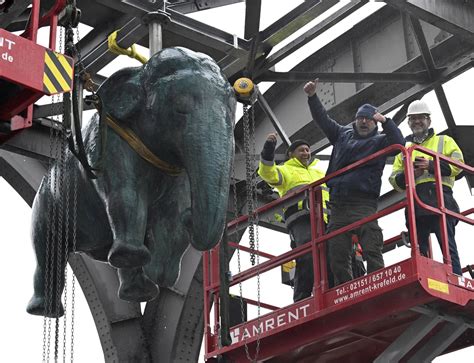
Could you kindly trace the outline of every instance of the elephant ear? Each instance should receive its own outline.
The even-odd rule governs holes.
[[[140,80],[140,73],[143,67],[135,67],[133,68],[125,68],[118,71],[108,78],[102,85],[97,92],[101,100],[104,111],[113,117],[118,120],[124,121],[136,119],[143,107],[144,103],[144,97],[145,93]]]

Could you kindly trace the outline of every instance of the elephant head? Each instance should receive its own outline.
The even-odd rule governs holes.
[[[181,216],[191,235],[191,243],[197,250],[207,250],[216,245],[221,237],[225,223],[230,176],[233,154],[233,129],[236,102],[232,88],[214,61],[208,56],[182,48],[168,48],[157,53],[142,67],[124,69],[111,76],[98,91],[100,98],[108,100],[104,104],[105,112],[136,133],[152,152],[169,165],[183,169],[188,176],[191,196],[190,208]]]

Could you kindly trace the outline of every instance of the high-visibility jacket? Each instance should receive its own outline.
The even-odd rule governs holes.
[[[429,136],[419,145],[449,157],[454,160],[461,162],[464,162],[462,152],[454,140],[450,136],[444,135],[436,135],[432,128],[429,131]],[[393,166],[392,172],[389,180],[394,189],[401,192],[406,188],[406,186],[397,184],[396,176],[404,171],[401,152],[396,157]],[[442,175],[442,184],[452,189],[456,177],[462,170],[452,164],[448,164],[451,171],[449,175]],[[435,176],[429,171],[425,170],[423,174],[415,179],[416,186],[425,183],[435,183]],[[425,154],[419,150],[415,150],[412,154],[412,161],[414,161],[416,157],[424,157],[425,159],[434,160],[430,155]],[[413,137],[412,135],[407,138],[406,148],[413,145]]]
[[[300,187],[314,182],[325,177],[325,172],[316,166],[320,160],[318,159],[313,160],[310,165],[306,166],[301,163],[297,158],[293,158],[280,165],[276,165],[274,161],[268,161],[261,159],[259,166],[258,173],[262,178],[265,181],[279,193],[280,197],[284,196],[288,193]],[[325,221],[327,222],[326,203],[329,199],[328,187],[324,184],[322,186],[322,193],[324,216]],[[299,209],[303,209],[303,203],[301,200],[298,204]]]

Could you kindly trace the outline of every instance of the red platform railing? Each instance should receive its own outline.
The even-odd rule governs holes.
[[[229,285],[234,286],[305,254],[311,253],[313,258],[314,280],[312,303],[316,312],[331,308],[337,303],[329,304],[330,299],[325,297],[331,292],[339,288],[329,289],[326,262],[325,242],[336,236],[358,228],[367,223],[389,215],[403,208],[407,209],[408,222],[411,245],[411,257],[408,262],[412,280],[417,280],[420,260],[416,229],[415,204],[422,208],[440,216],[443,261],[451,273],[451,260],[449,252],[446,224],[446,215],[451,216],[474,226],[474,219],[466,217],[474,212],[474,208],[458,213],[445,208],[441,179],[440,160],[444,160],[470,174],[474,174],[474,168],[417,145],[407,148],[400,145],[392,145],[359,161],[337,171],[313,183],[255,210],[255,214],[260,216],[272,212],[277,208],[293,204],[302,199],[309,198],[311,225],[311,241],[292,250],[276,256],[259,251],[253,251],[244,246],[231,242],[231,246],[247,252],[252,252],[269,259],[256,266],[251,267],[235,275]],[[396,203],[372,215],[330,233],[324,234],[324,223],[323,219],[321,185],[333,178],[346,172],[359,167],[373,160],[398,151],[402,153],[405,171],[406,191],[406,199]],[[233,347],[218,347],[218,334],[220,330],[219,317],[219,289],[220,285],[219,266],[219,245],[210,251],[204,253],[203,260],[205,351],[206,359],[214,357],[223,352],[229,352]],[[427,205],[421,201],[416,192],[412,155],[416,149],[432,157],[434,161],[435,171],[435,180],[438,204],[438,208]],[[229,237],[235,232],[247,226],[248,215],[244,215],[228,223],[227,229]],[[210,327],[211,299],[214,306],[214,327]],[[383,241],[387,245],[400,240],[400,236],[395,236]],[[270,310],[275,310],[274,306],[260,302],[261,306],[267,305]],[[247,298],[242,298],[252,304],[256,304],[254,300]],[[386,270],[387,277],[392,274],[392,270]],[[401,272],[399,263],[395,272]],[[378,271],[373,273],[379,275]]]

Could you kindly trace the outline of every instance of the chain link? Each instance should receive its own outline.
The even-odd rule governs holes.
[[[50,177],[52,178],[52,183],[50,191],[52,197],[50,202],[51,204],[51,218],[48,222],[48,226],[50,230],[49,237],[47,243],[49,246],[49,257],[46,262],[48,273],[45,277],[47,281],[47,290],[45,295],[47,314],[51,317],[53,314],[53,293],[55,292],[54,277],[55,256],[57,255],[56,247],[57,235],[57,224],[56,226],[57,219],[58,207],[56,202],[56,198],[58,191],[58,168],[57,164],[52,166],[50,173]],[[54,127],[53,136],[53,150],[52,157],[54,161],[58,159],[59,140],[59,131]],[[51,334],[52,326],[51,328],[52,319],[48,318],[47,347],[46,361],[49,361],[51,345]],[[57,97],[53,97],[53,103],[58,107],[59,103]],[[58,121],[56,117],[55,121]]]
[[[54,203],[52,197],[47,203],[47,209],[46,218],[47,220],[45,262],[45,273],[44,277],[45,283],[44,292],[46,315],[50,312],[50,297],[52,294],[52,285],[50,279],[51,272],[50,270],[51,248],[52,243],[51,239],[52,235],[52,212]],[[53,126],[54,122],[50,128],[50,146],[48,164],[48,171],[46,181],[46,188],[53,196],[53,185],[54,181],[53,174],[53,166],[55,143],[55,130]],[[43,320],[43,346],[42,361],[45,362],[49,361],[50,339],[50,319],[45,316]],[[55,95],[52,98],[52,103],[55,104]]]
[[[64,229],[64,253],[63,257],[64,263],[64,304],[63,327],[63,362],[66,363],[67,329],[67,317],[68,307],[67,303],[68,297],[68,269],[67,265],[69,253],[70,217],[70,183],[72,168],[72,164],[66,156],[66,164],[64,167],[64,174],[65,184],[64,188],[65,202],[65,211],[64,220],[65,224]],[[63,154],[67,155],[66,141],[64,144],[65,149]]]
[[[59,333],[60,327],[61,287],[64,283],[64,311],[62,331],[62,360],[66,363],[67,353],[67,330],[68,280],[67,265],[69,254],[69,246],[71,242],[72,252],[76,251],[77,207],[77,174],[67,152],[67,131],[64,126],[64,122],[60,115],[64,115],[64,102],[61,103],[61,97],[57,95],[52,97],[53,113],[52,124],[50,130],[50,156],[46,181],[46,186],[52,197],[48,202],[47,209],[46,253],[45,272],[45,297],[46,315],[55,317],[55,323],[54,362],[58,361],[60,345]],[[43,322],[43,349],[42,358],[43,362],[49,362],[51,351],[51,328],[52,318],[44,317]],[[73,363],[74,337],[75,277],[72,273],[71,314],[71,361]],[[63,54],[64,34],[68,37],[69,43],[74,44],[74,34],[71,28],[67,29],[65,34],[60,26],[59,39],[59,52]],[[73,210],[71,215],[70,207],[71,193],[73,199],[72,204]]]
[[[57,252],[55,255],[56,275],[55,292],[55,313],[56,317],[55,324],[55,347],[54,356],[55,362],[57,362],[59,353],[59,333],[61,298],[61,285],[63,284],[65,273],[65,265],[64,256],[67,243],[65,243],[64,235],[65,201],[66,196],[65,189],[65,162],[66,140],[66,131],[63,126],[60,133],[60,153],[57,164],[58,178],[58,182],[57,197],[58,201],[57,238],[56,243]]]
[[[250,154],[250,142],[251,135],[249,115],[248,110],[248,106],[244,104],[243,109],[244,145],[245,152],[246,174],[246,195],[248,219],[249,243],[251,251],[250,260],[253,267],[255,264],[255,252],[254,254],[255,247],[254,224],[254,217],[253,213],[255,208],[253,194],[253,185],[252,181],[253,175],[253,169],[252,162]]]
[[[73,212],[72,220],[73,224],[72,231],[72,253],[74,254],[76,251],[77,225],[77,171],[74,167],[72,170],[73,192]],[[72,274],[71,295],[71,332],[70,355],[70,361],[73,362],[74,360],[74,333],[75,311],[75,288],[76,278],[74,273]]]
[[[257,200],[256,179],[254,171],[254,164],[253,155],[255,155],[255,135],[254,108],[250,107],[250,113],[247,105],[243,105],[243,112],[244,144],[246,167],[246,195],[248,219],[249,243],[251,252],[250,259],[252,266],[257,265],[257,320],[258,332],[255,352],[255,356],[252,358],[247,344],[244,345],[247,359],[252,362],[256,362],[259,354],[260,346],[260,317],[261,313],[260,298],[260,281],[259,260],[258,249],[259,251],[258,230],[258,223],[259,221],[258,214],[254,213],[257,208]],[[241,314],[243,319],[242,284],[240,282],[239,287],[241,299]],[[238,268],[240,274],[241,268],[240,251],[237,248]]]
[[[76,168],[71,168],[72,189],[73,189],[72,195],[73,199],[72,222],[72,239],[71,243],[72,245],[72,249],[71,253],[73,254],[76,252],[77,230],[77,195],[78,197],[77,188],[77,180],[78,176]],[[71,311],[70,354],[70,361],[73,362],[74,360],[74,341],[75,333],[74,329],[75,325],[75,296],[76,278],[74,272],[72,273],[71,294]],[[82,57],[81,52],[78,46],[75,49],[78,59],[78,63],[81,64],[81,69],[84,73],[85,69],[82,65]],[[76,42],[73,44],[78,44],[80,41],[80,35],[78,27],[76,29]],[[80,97],[82,96],[78,95]]]

